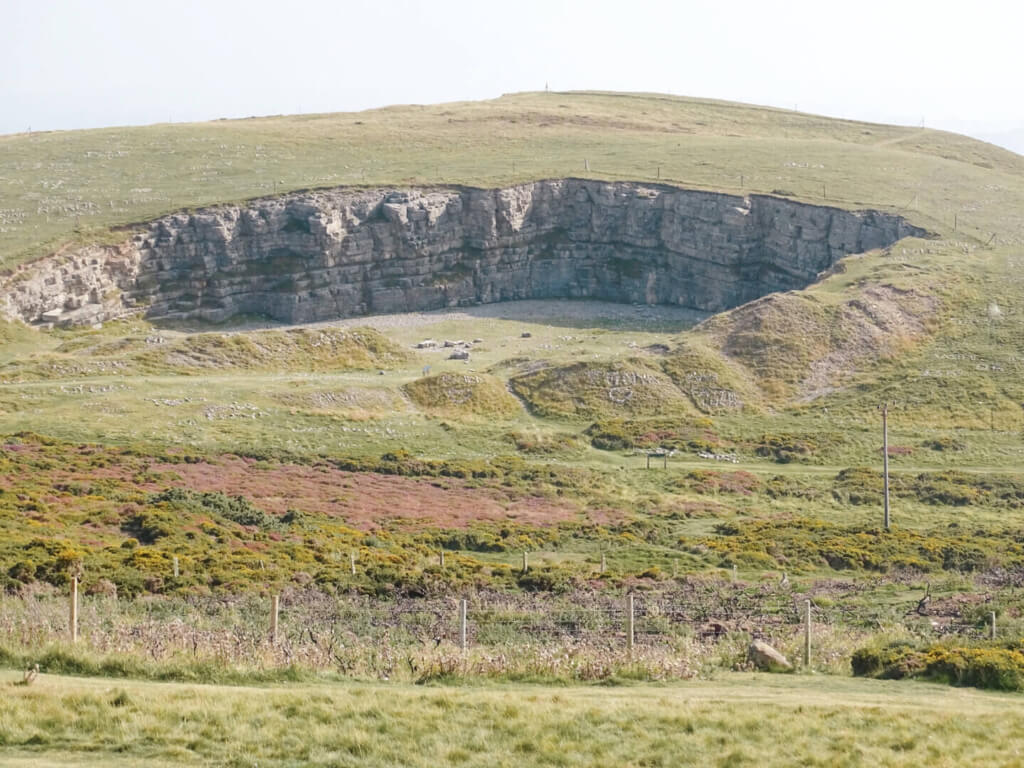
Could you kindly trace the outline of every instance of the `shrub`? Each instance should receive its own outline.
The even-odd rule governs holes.
[[[816,452],[817,446],[815,442],[807,438],[789,434],[763,434],[754,447],[755,454],[762,457],[770,458],[779,463],[789,463],[795,461],[805,460],[810,457]]]
[[[134,515],[123,527],[124,532],[132,534],[134,538],[126,540],[122,546],[133,547],[127,543],[133,541],[137,543],[152,544],[158,540],[172,535],[179,526],[179,521],[165,512],[150,510]]]
[[[928,448],[934,451],[946,452],[947,451],[962,451],[966,449],[966,443],[959,439],[947,436],[937,438],[929,439],[922,442],[922,447]]]
[[[526,591],[541,592],[567,592],[571,585],[570,574],[563,569],[549,566],[538,568],[532,568],[526,572],[519,575],[517,579],[518,586]]]
[[[241,496],[228,496],[219,492],[195,492],[179,488],[171,488],[158,494],[150,495],[148,502],[153,505],[165,505],[195,514],[207,514],[245,526],[252,526],[262,528],[273,528],[279,526],[279,521],[251,504],[248,500]]]
[[[1024,653],[1018,643],[1010,645],[957,646],[938,644],[923,648],[916,648],[904,642],[859,649],[852,655],[851,664],[854,675],[892,679],[917,678],[956,685],[1008,691],[1024,691]]]

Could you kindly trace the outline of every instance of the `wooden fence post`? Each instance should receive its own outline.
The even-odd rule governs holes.
[[[350,569],[351,575],[356,575],[356,556],[354,551],[350,553]]]
[[[803,653],[804,659],[804,668],[810,669],[811,641],[811,602],[808,598],[805,602],[805,625],[804,648]]]
[[[467,600],[463,599],[460,603],[460,647],[464,652],[467,648]]]
[[[174,578],[179,578],[179,560],[178,556],[173,556],[173,574]]]
[[[78,636],[78,576],[72,576],[71,581],[69,615],[70,633],[71,643],[77,642]]]
[[[445,569],[445,555],[444,550],[439,550],[439,565],[441,569]]]
[[[627,596],[627,603],[626,607],[627,613],[626,633],[627,637],[627,646],[631,651],[634,647],[635,639],[635,613],[634,596],[631,594]]]
[[[528,557],[528,553],[525,549],[522,554],[522,573],[527,573],[529,566]]]
[[[993,610],[990,614],[989,640],[996,640],[996,614]]]
[[[272,596],[270,630],[271,642],[276,645],[278,641],[278,631],[279,615],[280,597],[276,594]]]
[[[604,552],[601,553],[600,572],[602,574],[606,572],[606,556]]]

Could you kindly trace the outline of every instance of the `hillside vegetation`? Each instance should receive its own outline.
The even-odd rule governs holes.
[[[476,103],[397,107],[354,114],[312,115],[0,137],[0,260],[9,271],[68,243],[124,239],[126,226],[171,211],[313,187],[460,184],[493,187],[547,177],[627,179],[896,212],[933,235],[845,258],[808,289],[775,294],[711,317],[684,309],[581,301],[527,301],[284,327],[250,316],[223,326],[158,326],[138,316],[94,328],[33,330],[12,323],[0,327],[1,526],[0,571],[7,590],[64,586],[78,568],[85,588],[127,595],[250,592],[313,585],[324,591],[416,595],[483,589],[555,592],[674,589],[688,574],[731,572],[755,584],[791,575],[808,594],[830,578],[889,579],[910,593],[942,575],[945,591],[993,601],[1024,561],[1020,547],[1024,410],[1024,278],[1024,157],[944,132],[835,120],[781,110],[645,94],[527,93]],[[888,400],[895,530],[881,531],[879,403]],[[524,549],[533,553],[537,574],[516,568]],[[441,548],[450,553],[445,571],[433,566]],[[1016,620],[1022,607],[1010,599],[1004,612]],[[361,565],[353,579],[347,558],[355,551]],[[174,556],[183,567],[178,578],[168,576]]]

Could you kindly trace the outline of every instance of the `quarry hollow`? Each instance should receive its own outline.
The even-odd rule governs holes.
[[[120,245],[71,248],[22,268],[0,286],[0,312],[31,323],[90,324],[137,312],[151,319],[221,322],[239,314],[265,316],[282,323],[297,324],[365,315],[429,310],[523,299],[586,298],[625,303],[668,304],[711,313],[726,310],[770,293],[806,287],[843,256],[888,246],[902,238],[929,234],[896,215],[873,210],[851,211],[761,195],[740,196],[644,183],[564,179],[533,182],[500,189],[453,187],[360,189],[344,188],[304,192],[168,215],[147,223]]]

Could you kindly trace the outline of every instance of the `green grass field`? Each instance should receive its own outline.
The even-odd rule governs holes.
[[[1024,744],[1024,718],[1016,697],[919,684],[798,676],[773,677],[733,673],[711,681],[619,687],[562,687],[514,685],[447,687],[370,683],[252,687],[225,687],[107,680],[43,675],[30,687],[16,687],[18,676],[6,672],[0,679],[0,757],[8,766],[191,765],[262,766],[512,766],[516,765],[663,766],[818,766],[1019,765]]]

